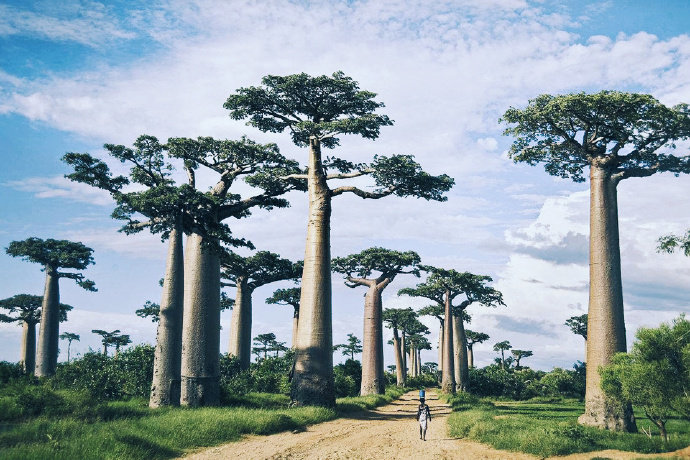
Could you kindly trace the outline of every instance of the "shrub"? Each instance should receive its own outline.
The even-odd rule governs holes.
[[[356,360],[349,359],[343,364],[339,364],[334,367],[335,391],[337,397],[357,396],[359,394],[361,386],[361,378],[362,370],[360,362]]]

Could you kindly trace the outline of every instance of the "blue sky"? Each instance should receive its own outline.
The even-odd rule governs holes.
[[[277,142],[283,153],[304,162],[305,154],[291,144],[287,135],[262,133],[228,117],[221,104],[235,88],[257,84],[263,75],[302,72],[321,74],[342,70],[367,89],[378,93],[395,125],[384,129],[376,142],[347,138],[335,153],[356,161],[368,161],[374,154],[411,153],[432,174],[448,173],[457,180],[446,204],[395,198],[367,202],[342,196],[334,203],[332,254],[346,255],[375,245],[420,252],[424,263],[492,275],[508,306],[494,311],[473,305],[471,329],[488,332],[492,343],[507,339],[517,348],[535,351],[528,363],[537,368],[568,367],[582,356],[582,341],[562,325],[567,317],[587,311],[588,186],[550,177],[541,168],[513,164],[504,154],[510,144],[497,120],[508,106],[523,106],[537,94],[612,89],[648,92],[668,104],[690,101],[690,37],[686,34],[690,12],[685,1],[629,1],[463,0],[436,2],[387,0],[345,2],[168,0],[153,2],[35,1],[0,2],[0,153],[6,166],[0,172],[0,246],[31,236],[80,240],[95,249],[96,264],[85,273],[98,284],[99,292],[90,294],[63,280],[62,301],[76,307],[61,330],[79,333],[83,339],[72,348],[81,353],[100,344],[91,329],[121,329],[139,343],[155,340],[155,326],[132,313],[147,300],[158,301],[165,247],[155,235],[119,235],[108,196],[62,179],[68,170],[59,160],[66,151],[88,152],[104,158],[103,143],[131,144],[138,135],[238,137],[245,133],[256,140]],[[652,326],[690,310],[690,270],[687,257],[655,254],[657,236],[687,228],[689,178],[662,175],[623,183],[619,193],[626,318],[629,338],[639,326]],[[304,252],[306,197],[294,193],[290,209],[257,213],[232,225],[235,234],[251,239],[258,247],[298,260]],[[362,336],[362,292],[345,287],[337,274],[334,278],[334,341],[343,342],[349,332]],[[38,267],[0,254],[0,299],[20,293],[41,294],[44,278]],[[256,290],[253,335],[274,330],[281,341],[290,342],[290,310],[263,304],[278,284]],[[0,360],[18,360],[20,327],[0,324]],[[386,290],[383,306],[422,307],[426,302],[395,296],[398,289],[415,284],[415,279],[401,277]],[[489,344],[475,349],[479,364],[489,363],[495,354]],[[222,349],[226,350],[230,313],[223,314]],[[436,320],[426,320],[436,341]],[[435,350],[422,359],[435,360]]]

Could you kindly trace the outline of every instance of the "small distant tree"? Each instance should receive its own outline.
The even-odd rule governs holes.
[[[422,366],[422,372],[428,374],[435,374],[438,370],[438,364],[435,362],[425,362]]]
[[[515,367],[516,369],[520,369],[520,360],[524,358],[531,357],[533,354],[533,352],[529,350],[525,350],[513,349],[510,351],[514,358],[515,362]]]
[[[128,345],[132,343],[130,336],[126,334],[122,334],[112,338],[111,342],[115,347],[115,357],[118,357],[120,352],[120,348]]]
[[[102,343],[103,347],[103,355],[107,357],[107,351],[109,346],[115,345],[116,337],[120,337],[120,330],[118,329],[110,332],[103,330],[99,329],[95,329],[90,332],[101,336]]]
[[[66,340],[68,341],[67,360],[68,364],[70,361],[70,353],[71,345],[72,341],[80,341],[80,335],[73,333],[69,332],[65,332],[59,335],[60,339]]]
[[[500,352],[501,354],[501,366],[504,371],[506,368],[506,364],[505,351],[509,350],[513,347],[512,346],[509,341],[503,341],[501,342],[495,343],[493,348],[495,352]]]
[[[569,318],[565,321],[565,325],[569,327],[573,334],[582,336],[584,338],[585,346],[585,360],[586,362],[587,342],[587,332],[588,314],[585,314],[577,316],[573,316]]]
[[[382,318],[387,327],[393,330],[393,342],[396,366],[397,386],[402,387],[406,386],[406,380],[405,363],[403,358],[404,354],[404,347],[400,333],[403,327],[415,317],[415,313],[411,308],[401,309],[388,308],[383,310],[382,314]]]
[[[60,312],[59,291],[59,278],[65,278],[72,279],[81,287],[89,291],[96,291],[94,282],[85,278],[82,273],[60,271],[64,269],[84,270],[94,262],[92,256],[93,250],[79,242],[31,237],[21,241],[12,241],[6,249],[7,254],[13,257],[20,257],[24,260],[35,263],[41,264],[46,275],[44,294],[42,302],[40,327],[36,357],[36,375],[40,377],[51,376],[55,373],[58,356]]]
[[[259,352],[258,358],[262,352],[263,354],[263,359],[266,359],[268,353],[272,348],[276,342],[276,337],[274,333],[264,333],[257,336],[253,338],[254,345],[253,350],[254,353]]]
[[[629,354],[621,353],[615,355],[611,365],[601,368],[600,372],[603,391],[609,396],[619,401],[630,401],[634,405],[642,408],[646,416],[657,426],[664,441],[668,440],[666,421],[676,413],[681,414],[685,419],[690,418],[690,401],[687,396],[690,389],[690,322],[682,315],[670,325],[662,324],[656,328],[642,328],[637,331],[636,340]]]
[[[474,344],[478,343],[482,343],[488,340],[491,337],[485,333],[477,332],[467,329],[466,332],[467,343],[468,353],[468,365],[470,368],[474,368],[474,359],[473,348]]]
[[[350,356],[350,359],[354,360],[354,355],[362,352],[361,340],[355,336],[351,333],[347,334],[348,339],[347,343],[343,344],[339,344],[334,346],[334,350],[341,349],[344,356]]]
[[[690,229],[683,235],[667,235],[660,238],[659,237],[657,251],[662,252],[672,253],[678,250],[682,251],[685,256],[690,256]]]
[[[292,346],[293,350],[296,344],[296,340],[299,317],[300,288],[277,289],[272,296],[266,299],[266,304],[272,304],[292,306],[293,308]]]
[[[436,318],[439,322],[440,328],[439,327],[438,348],[438,370],[442,370],[443,362],[444,326],[444,306],[440,304],[435,304],[424,307],[417,312],[419,316],[432,316]]]
[[[4,322],[8,323],[15,322],[22,325],[23,331],[20,362],[22,363],[22,368],[25,373],[30,374],[34,373],[36,357],[36,325],[41,321],[41,306],[44,299],[40,296],[25,294],[19,294],[6,299],[0,300],[0,309],[6,310],[8,314],[0,314],[0,322]],[[73,309],[71,306],[64,304],[59,304],[60,315],[59,319],[61,323],[67,320],[67,312]]]
[[[271,350],[269,351],[274,351],[275,353],[275,357],[279,357],[280,352],[285,352],[291,349],[286,346],[285,347],[285,342],[279,342],[275,341],[271,346]]]

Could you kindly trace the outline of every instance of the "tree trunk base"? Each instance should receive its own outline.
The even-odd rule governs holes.
[[[454,383],[442,383],[442,388],[441,388],[444,393],[453,394],[457,393],[456,392]]]
[[[613,431],[631,432],[632,433],[637,432],[637,428],[631,405],[628,403],[622,403],[611,400],[607,398],[599,398],[586,404],[585,413],[578,418],[578,423],[584,425],[597,427]]]
[[[323,378],[317,373],[310,373],[306,372],[299,376],[295,375],[293,382],[291,393],[291,398],[294,406],[312,406],[335,407],[335,403],[333,379]]]
[[[209,406],[215,406],[220,404],[220,376],[202,377],[193,377],[181,376],[181,390],[180,405],[192,407]]]
[[[181,383],[181,379],[173,379],[168,382],[167,389],[157,387],[152,384],[149,406],[151,408],[156,408],[166,406],[180,406]]]
[[[369,384],[361,386],[360,395],[363,396],[368,395],[385,394],[385,382],[376,380]]]

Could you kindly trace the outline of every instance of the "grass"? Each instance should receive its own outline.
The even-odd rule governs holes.
[[[345,414],[372,408],[387,403],[404,393],[402,389],[389,389],[385,395],[343,398],[338,399],[335,409],[312,407],[288,408],[289,398],[283,395],[260,393],[251,393],[233,398],[230,407],[196,408],[164,408],[150,411],[146,400],[136,399],[125,402],[113,402],[101,404],[88,413],[86,418],[81,414],[43,415],[10,422],[0,422],[0,459],[36,459],[166,459],[180,456],[192,450],[238,440],[244,434],[269,434],[288,430],[303,429],[308,425],[324,422]]]
[[[577,417],[583,413],[584,407],[582,403],[576,400],[564,400],[551,402],[517,401],[494,401],[467,396],[447,398],[454,411],[448,418],[450,436],[471,439],[488,444],[498,449],[523,452],[543,457],[548,456],[612,449],[641,453],[655,453],[672,451],[687,447],[690,443],[690,423],[679,419],[670,420],[667,425],[670,436],[669,443],[664,443],[658,435],[658,431],[652,430],[653,437],[651,439],[642,433],[618,433],[591,427],[585,427],[577,424]],[[646,420],[643,415],[635,413],[639,425],[648,428],[651,423]]]

